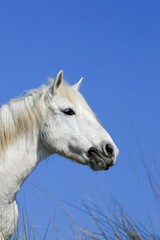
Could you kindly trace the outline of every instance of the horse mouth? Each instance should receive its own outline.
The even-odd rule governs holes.
[[[91,147],[88,152],[88,155],[90,160],[89,164],[92,170],[98,171],[99,170],[107,170],[112,166],[114,165],[114,162],[112,158],[99,150],[99,149],[92,147]]]

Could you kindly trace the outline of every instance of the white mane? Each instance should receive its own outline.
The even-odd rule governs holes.
[[[0,110],[0,153],[2,154],[8,146],[8,144],[14,140],[16,138],[22,133],[27,133],[31,131],[36,122],[38,127],[39,123],[42,119],[43,105],[45,92],[46,92],[48,87],[44,86],[40,88],[29,92],[24,96],[16,99],[12,99],[9,103],[10,104],[3,105]]]

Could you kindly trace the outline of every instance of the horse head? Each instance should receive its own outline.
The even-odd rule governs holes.
[[[52,153],[56,153],[60,155],[64,156],[77,162],[85,165],[89,165],[93,170],[107,170],[115,164],[117,156],[119,152],[116,146],[108,132],[104,129],[99,121],[87,103],[82,95],[80,94],[79,89],[82,79],[76,84],[70,87],[63,79],[63,73],[61,70],[57,75],[56,79],[50,83],[47,94],[46,107],[44,114],[44,118],[43,123],[41,129],[41,138],[44,145],[46,149]]]

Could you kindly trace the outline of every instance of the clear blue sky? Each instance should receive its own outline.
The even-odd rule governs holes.
[[[106,211],[111,207],[114,195],[122,206],[138,220],[149,226],[148,210],[153,217],[155,225],[159,216],[150,191],[140,155],[139,144],[143,150],[151,171],[156,174],[153,158],[159,160],[160,152],[160,16],[160,2],[152,0],[125,0],[69,1],[46,1],[35,0],[31,1],[0,0],[0,104],[8,102],[10,98],[18,96],[25,91],[39,86],[46,83],[49,76],[55,76],[59,70],[63,68],[65,79],[72,84],[79,80],[82,75],[84,80],[81,91],[105,127],[110,133],[121,151],[116,165],[107,172],[93,172],[87,167],[75,164],[68,160],[56,155],[47,160],[40,163],[38,167],[26,181],[18,195],[20,210],[26,205],[28,215],[31,222],[35,225],[36,239],[42,239],[49,221],[55,222],[55,226],[57,230],[57,239],[60,239],[59,232],[68,232],[71,226],[68,219],[65,215],[63,208],[53,201],[45,194],[34,187],[33,183],[42,189],[46,190],[53,198],[57,198],[83,208],[82,199],[91,199],[94,203],[103,205]],[[80,223],[86,223],[90,226],[87,217],[74,208],[66,206],[73,216],[79,218]],[[51,228],[46,239],[51,239]]]

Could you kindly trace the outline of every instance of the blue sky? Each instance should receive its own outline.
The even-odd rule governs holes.
[[[49,221],[54,222],[57,230],[57,240],[61,232],[68,232],[72,224],[65,215],[63,207],[48,196],[68,202],[83,209],[82,203],[83,199],[102,205],[107,212],[112,207],[113,195],[127,211],[132,214],[134,218],[149,226],[148,211],[153,216],[155,227],[158,223],[159,214],[149,189],[141,157],[140,150],[144,152],[144,156],[147,161],[151,171],[157,174],[153,158],[159,160],[160,150],[160,132],[159,128],[160,116],[160,1],[127,0],[73,1],[18,1],[0,0],[0,83],[1,89],[0,104],[6,103],[13,97],[18,96],[26,90],[38,87],[42,84],[46,83],[49,76],[55,76],[60,69],[64,69],[64,77],[71,84],[77,82],[83,75],[84,79],[81,89],[82,93],[116,143],[121,151],[116,165],[108,172],[92,172],[89,168],[74,163],[57,155],[45,161],[41,162],[37,168],[26,181],[18,195],[20,211],[26,206],[30,221],[34,224],[36,232],[36,239],[42,239]],[[66,205],[66,207],[74,217],[79,219],[80,223],[85,223],[92,227],[87,217],[75,209]],[[50,239],[52,232],[50,228],[46,239]],[[38,188],[34,187],[34,183]]]

